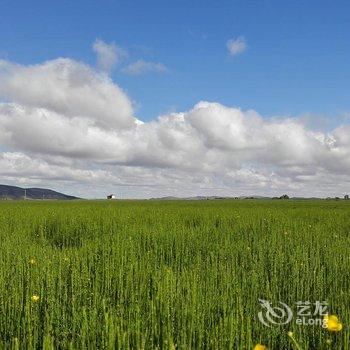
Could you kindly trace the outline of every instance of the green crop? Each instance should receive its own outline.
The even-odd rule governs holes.
[[[298,346],[303,349],[350,349],[350,203],[346,201],[239,200],[233,201],[76,201],[72,202],[28,201],[0,201],[0,349],[251,349],[258,343],[266,345],[268,349],[292,349]],[[285,325],[267,327],[258,320],[258,312],[262,310],[258,299],[268,300],[275,304],[282,300],[295,311],[297,301],[327,301],[329,312],[338,316],[343,328],[338,332],[330,332],[317,325],[298,325],[293,321]]]

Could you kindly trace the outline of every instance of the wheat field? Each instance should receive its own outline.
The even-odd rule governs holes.
[[[253,349],[258,343],[270,349],[350,349],[350,201],[234,200],[211,201],[5,201],[0,201],[0,349]],[[317,325],[297,325],[294,321],[284,325],[265,326],[258,320],[259,298],[275,303],[282,301],[294,309],[297,301],[327,301],[330,313],[337,315],[343,326],[340,332],[331,332]]]

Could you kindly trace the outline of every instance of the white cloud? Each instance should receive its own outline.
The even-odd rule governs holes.
[[[128,56],[128,54],[126,50],[119,47],[114,43],[108,44],[103,41],[99,39],[96,39],[92,47],[97,55],[97,60],[98,66],[103,72],[110,73],[114,67]]]
[[[233,56],[243,53],[247,48],[247,46],[246,41],[244,37],[239,37],[237,38],[232,38],[227,41],[226,45],[230,55]]]
[[[33,66],[21,66],[5,61],[0,61],[0,99],[10,101],[0,103],[0,149],[6,149],[0,153],[0,178],[9,183],[23,183],[50,186],[57,189],[72,188],[78,193],[93,196],[115,191],[116,186],[134,197],[169,195],[217,194],[222,195],[265,194],[273,195],[288,192],[297,195],[341,195],[342,191],[350,192],[350,125],[342,125],[329,132],[316,131],[305,126],[302,119],[292,118],[264,118],[256,112],[227,107],[218,103],[200,102],[190,110],[182,113],[171,113],[149,122],[141,122],[134,117],[131,102],[122,90],[106,76],[81,63],[66,59],[60,59]]]
[[[77,117],[86,119],[95,124],[105,128],[128,127],[133,124],[133,108],[131,102],[126,94],[104,74],[100,74],[85,64],[69,59],[59,58],[42,64],[27,66],[13,64],[7,61],[0,60],[0,96],[4,98],[27,106],[46,109],[63,115],[68,118],[72,119]]]
[[[149,62],[141,59],[135,62],[134,62],[123,68],[123,72],[127,74],[134,75],[138,75],[147,73],[152,72],[160,73],[164,73],[168,72],[168,70],[166,66],[163,63]]]

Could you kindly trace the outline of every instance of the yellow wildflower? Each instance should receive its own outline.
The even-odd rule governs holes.
[[[342,323],[341,323],[336,315],[330,315],[326,314],[324,318],[324,324],[326,329],[333,332],[341,331],[343,327]]]
[[[39,295],[34,294],[33,296],[32,294],[31,301],[34,302],[38,302],[40,299]]]
[[[293,337],[293,333],[294,332],[290,331],[286,334],[290,337]]]
[[[266,346],[259,343],[255,345],[253,349],[254,350],[267,350],[267,347]]]
[[[36,264],[36,260],[33,258],[32,257],[29,261],[30,266],[31,265],[35,265]]]

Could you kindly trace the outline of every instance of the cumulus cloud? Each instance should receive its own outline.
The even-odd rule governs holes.
[[[233,56],[243,53],[247,48],[247,46],[246,41],[244,37],[239,37],[237,38],[232,38],[227,41],[226,45],[230,55]]]
[[[97,60],[98,66],[103,72],[110,73],[116,65],[126,58],[128,54],[126,50],[119,47],[114,43],[108,44],[103,41],[99,39],[96,39],[92,46],[93,49],[97,55]]]
[[[77,117],[86,119],[96,125],[106,128],[125,128],[133,124],[133,109],[131,101],[121,88],[112,82],[110,78],[95,71],[90,67],[82,63],[67,58],[61,58],[36,65],[24,66],[0,60],[0,97],[24,105],[37,108],[43,108],[63,115],[67,118],[72,119]]]
[[[23,66],[4,61],[0,61],[0,97],[4,102],[0,103],[0,149],[7,150],[0,152],[0,175],[3,180],[12,183],[18,182],[41,185],[59,184],[74,188],[81,196],[85,191],[91,196],[112,191],[115,186],[123,187],[131,197],[145,197],[163,195],[204,195],[278,194],[285,192],[301,195],[339,195],[344,191],[350,191],[350,125],[341,125],[329,132],[314,131],[304,124],[302,119],[292,118],[264,118],[255,111],[245,111],[211,102],[200,102],[191,109],[181,113],[170,113],[148,122],[142,122],[134,117],[131,101],[126,94],[106,76],[81,63],[67,59],[59,59],[32,66]]]
[[[123,68],[123,72],[127,74],[134,75],[138,75],[147,73],[151,72],[160,73],[164,73],[169,72],[167,68],[163,63],[151,62],[140,59],[135,62],[134,62]]]

